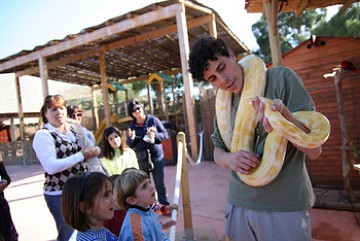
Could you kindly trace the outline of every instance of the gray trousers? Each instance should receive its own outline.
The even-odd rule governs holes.
[[[247,209],[228,204],[226,210],[225,233],[227,240],[236,241],[311,241],[311,227],[310,216],[307,210],[303,211],[289,212],[264,212]]]

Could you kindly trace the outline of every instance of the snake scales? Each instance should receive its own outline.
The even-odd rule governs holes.
[[[300,122],[310,130],[308,134],[302,131],[295,125],[284,118],[279,112],[270,110],[272,104],[272,100],[262,97],[260,97],[260,101],[264,103],[265,109],[265,117],[267,117],[273,129],[267,136],[264,149],[263,158],[259,166],[250,175],[238,174],[242,181],[251,186],[263,186],[273,181],[281,170],[286,152],[286,148],[288,140],[299,146],[307,148],[313,148],[322,145],[328,138],[330,131],[330,125],[328,119],[320,113],[315,111],[302,111],[292,113]],[[231,105],[232,93],[224,90],[219,89],[217,93],[216,102],[216,113],[219,130],[226,146],[232,152],[237,152],[241,150],[251,151],[254,144],[254,132],[257,124],[256,117],[256,112],[248,102],[255,96],[264,96],[266,77],[266,70],[265,65],[261,59],[253,55],[249,55],[241,59],[240,63],[244,71],[244,85],[238,109],[235,120],[234,131],[231,127]]]

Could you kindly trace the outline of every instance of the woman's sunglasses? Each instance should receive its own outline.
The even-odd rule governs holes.
[[[133,111],[133,113],[140,110],[141,108],[142,107],[138,107],[134,109],[133,109],[132,113]]]

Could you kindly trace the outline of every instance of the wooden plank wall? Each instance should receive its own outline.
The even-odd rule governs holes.
[[[341,88],[343,97],[346,122],[350,142],[360,150],[360,38],[350,37],[318,37],[314,45],[309,41],[303,43],[285,55],[283,57],[283,65],[291,68],[297,72],[303,80],[305,88],[310,92],[316,104],[318,111],[326,115],[330,121],[332,130],[329,139],[323,146],[323,154],[317,159],[312,161],[307,159],[307,166],[314,186],[318,187],[322,186],[329,187],[343,188],[341,147],[342,142],[334,82],[334,78],[323,78],[324,74],[333,72],[333,68],[339,66],[342,60],[350,60],[359,70],[357,73],[347,72],[341,74]],[[360,179],[359,172],[354,170],[351,165],[350,175],[350,179],[354,190],[360,190]],[[360,161],[355,159],[351,151],[347,152],[350,162]]]
[[[200,94],[201,98],[200,102],[201,110],[202,124],[204,133],[203,136],[203,159],[209,161],[214,161],[213,155],[214,145],[211,136],[214,130],[215,103],[216,91],[215,89],[200,89]]]

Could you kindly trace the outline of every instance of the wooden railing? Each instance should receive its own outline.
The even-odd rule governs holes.
[[[25,140],[27,141],[22,141],[8,142],[0,143],[0,157],[4,161],[5,165],[28,165],[39,164],[39,162],[32,147],[32,141],[30,140]]]
[[[186,152],[186,140],[184,132],[179,132],[176,137],[177,143],[177,165],[175,186],[173,203],[178,205],[179,201],[180,193],[180,186],[182,193],[182,200],[184,220],[184,230],[185,236],[183,240],[195,240],[193,231],[191,210],[190,193],[189,184],[187,163]],[[175,225],[171,227],[170,232],[169,239],[172,241],[176,240],[175,239],[176,226]],[[176,221],[177,217],[177,211],[173,209],[172,214],[172,220]]]

